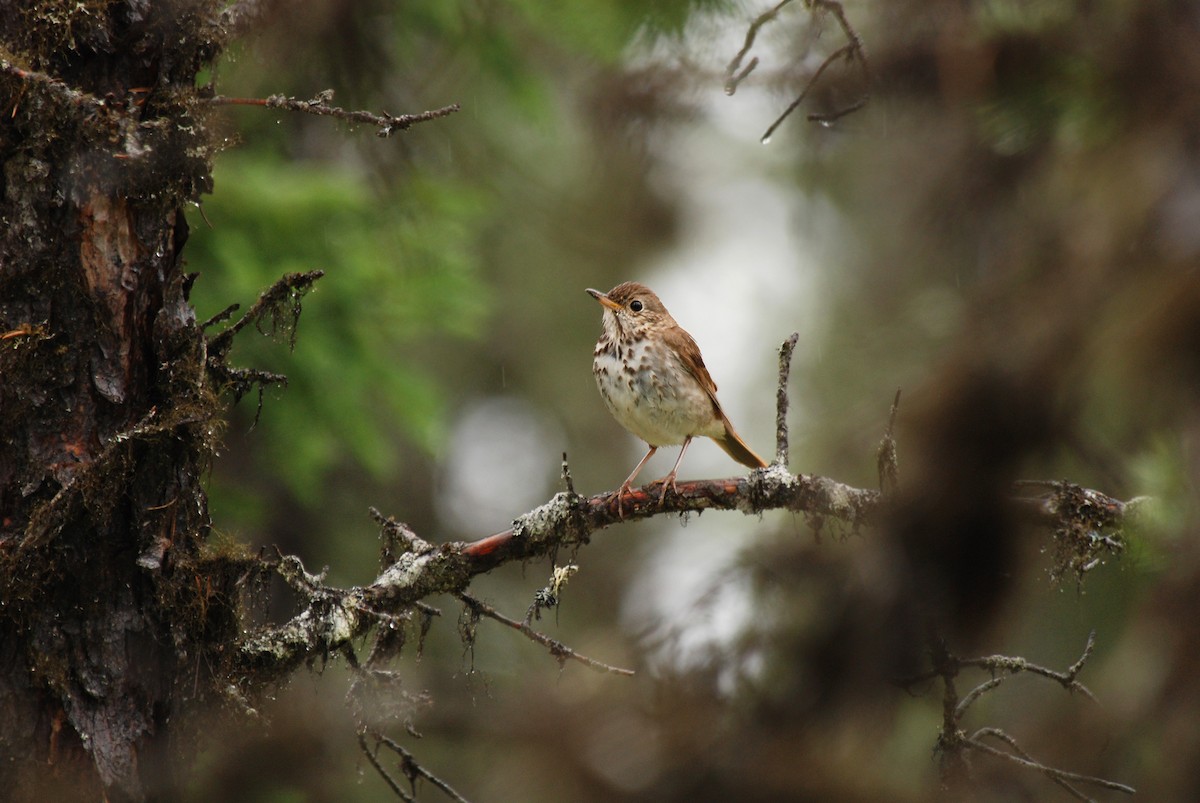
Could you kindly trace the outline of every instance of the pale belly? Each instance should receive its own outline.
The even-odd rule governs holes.
[[[686,382],[669,383],[635,353],[633,364],[638,366],[636,370],[629,370],[612,353],[600,352],[595,355],[593,369],[599,390],[610,412],[622,426],[652,446],[679,445],[689,436],[722,437],[725,425],[715,413],[711,399],[689,376]]]

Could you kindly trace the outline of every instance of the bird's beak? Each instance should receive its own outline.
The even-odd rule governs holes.
[[[611,299],[608,295],[600,291],[589,288],[585,291],[595,298],[603,306],[613,310],[618,310],[621,308],[619,304]]]

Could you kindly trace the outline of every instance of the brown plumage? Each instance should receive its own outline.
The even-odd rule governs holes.
[[[660,446],[682,444],[681,452],[671,472],[665,478],[660,503],[669,489],[674,490],[677,471],[689,443],[696,436],[709,437],[741,464],[759,469],[767,465],[738,435],[716,398],[717,387],[708,371],[694,339],[679,326],[654,293],[640,283],[626,282],[605,293],[591,289],[587,290],[603,307],[603,332],[595,348],[593,370],[600,392],[611,413],[624,427],[647,443],[650,449],[618,491],[618,504],[645,463]]]

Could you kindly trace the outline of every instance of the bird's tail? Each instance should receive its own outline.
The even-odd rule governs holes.
[[[765,468],[768,464],[752,450],[738,435],[729,421],[724,419],[724,436],[713,439],[730,457],[742,464],[752,468]]]

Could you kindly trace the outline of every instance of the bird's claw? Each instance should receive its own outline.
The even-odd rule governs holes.
[[[673,474],[666,477],[662,480],[662,489],[659,496],[658,506],[661,508],[665,505],[665,500],[668,490],[674,494],[678,493],[675,476]]]
[[[625,516],[623,506],[624,500],[627,494],[631,493],[632,489],[629,483],[625,482],[619,489],[612,494],[616,497],[617,505],[618,517],[623,520]]]

